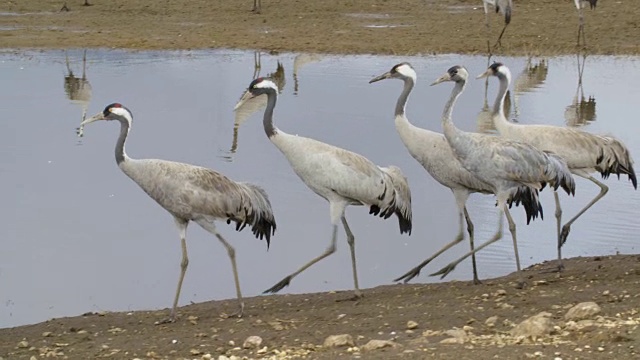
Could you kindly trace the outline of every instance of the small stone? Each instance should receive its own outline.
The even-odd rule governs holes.
[[[506,290],[502,289],[500,289],[496,291],[495,295],[498,296],[506,296],[507,293]]]
[[[606,291],[603,291],[602,295],[604,296],[608,296],[610,295],[610,291],[608,290],[604,290]]]
[[[494,327],[498,319],[498,316],[491,316],[485,320],[485,325],[489,327]]]
[[[83,335],[81,334],[86,334],[89,332],[86,330],[80,330],[76,333],[79,334]]]
[[[232,340],[231,340],[227,343],[231,346],[235,346],[235,342]]]
[[[343,318],[346,317],[346,314],[339,314],[337,317],[338,321],[339,320]]]
[[[267,353],[268,349],[266,345],[265,347],[262,348],[257,351],[256,354],[263,354]]]
[[[601,309],[597,303],[593,302],[584,302],[576,305],[569,309],[564,316],[565,320],[581,320],[591,318],[600,313]]]
[[[411,320],[407,322],[407,329],[408,329],[412,330],[418,328],[419,324],[416,322],[412,320]]]
[[[227,356],[223,355],[220,355],[217,360],[230,360]]]
[[[366,351],[370,351],[387,347],[394,347],[398,345],[395,342],[387,340],[378,340],[374,339],[367,342],[363,347],[362,345],[362,350]]]
[[[213,356],[209,353],[202,355],[201,360],[209,360],[213,359]]]
[[[195,349],[191,349],[190,352],[191,355],[198,355],[202,354],[202,351]]]
[[[598,347],[597,350],[601,352],[605,350],[603,347]]]
[[[355,346],[352,335],[346,334],[341,334],[339,335],[331,335],[327,337],[323,343],[324,347],[330,347]]]
[[[52,332],[48,331],[47,332],[43,332],[42,335],[44,337],[50,337],[52,336]]]
[[[511,335],[516,337],[520,336],[527,337],[538,337],[550,334],[553,330],[553,324],[550,318],[551,314],[547,312],[542,312],[523,321],[517,325],[510,331]]]
[[[474,330],[475,329],[471,326],[465,325],[464,327],[463,325],[463,330],[467,332]]]
[[[259,348],[261,345],[263,340],[260,336],[256,336],[255,335],[247,337],[243,344],[243,348],[246,349],[250,349]]]
[[[19,342],[18,341],[17,347],[20,348],[28,348],[29,346],[29,345],[28,341],[24,340]]]
[[[534,355],[537,357],[542,357],[543,355],[544,354],[540,351],[536,351],[535,353],[534,351]]]

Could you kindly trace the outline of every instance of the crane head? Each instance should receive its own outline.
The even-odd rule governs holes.
[[[443,82],[450,81],[458,82],[459,81],[466,81],[468,77],[468,72],[464,67],[459,65],[455,65],[448,69],[447,72],[433,82],[431,86],[439,84]]]
[[[499,62],[494,62],[494,63],[490,65],[488,69],[483,73],[477,76],[476,79],[480,79],[485,78],[489,76],[503,77],[507,77],[510,81],[511,77],[510,71],[503,63]]]
[[[401,79],[410,78],[415,82],[417,78],[417,74],[409,62],[403,62],[393,66],[391,70],[370,80],[369,83],[371,83],[386,79],[395,78]]]
[[[235,110],[239,109],[244,103],[252,98],[268,93],[273,90],[277,95],[278,91],[278,87],[272,79],[268,78],[259,77],[251,82],[249,86],[233,109]]]
[[[119,103],[113,103],[106,106],[104,110],[93,116],[84,120],[81,124],[81,126],[100,120],[108,120],[125,119],[130,123],[133,117],[131,111],[124,106]]]

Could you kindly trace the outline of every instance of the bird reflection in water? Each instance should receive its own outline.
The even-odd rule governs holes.
[[[322,60],[322,56],[318,54],[308,53],[301,53],[294,58],[293,67],[294,91],[294,95],[298,95],[299,87],[298,73],[303,66],[315,62]]]
[[[520,115],[519,108],[519,99],[521,94],[532,92],[543,85],[546,80],[548,73],[548,64],[546,59],[539,60],[534,63],[529,56],[526,66],[514,81],[514,101],[515,119],[518,120]]]
[[[267,96],[259,96],[251,99],[247,101],[239,108],[235,112],[232,144],[231,147],[222,158],[228,161],[232,160],[231,155],[237,151],[238,143],[238,134],[240,125],[246,121],[252,114],[265,108],[267,101]],[[270,78],[275,82],[279,89],[279,93],[282,93],[286,83],[284,67],[278,59],[277,63],[277,67],[275,71],[266,75],[266,77]],[[260,77],[261,65],[261,56],[259,51],[254,52],[254,70],[253,79]]]
[[[567,125],[573,127],[580,127],[596,120],[596,101],[594,96],[590,95],[585,99],[582,80],[587,55],[579,52],[577,54],[578,80],[575,94],[571,104],[566,107],[564,114]]]
[[[67,73],[64,77],[64,89],[67,97],[71,102],[80,106],[82,110],[81,122],[85,120],[87,111],[92,94],[92,88],[86,76],[86,50],[84,50],[82,64],[82,77],[76,77],[71,69],[68,54],[65,53]],[[76,130],[78,136],[83,137],[83,127],[81,124]]]

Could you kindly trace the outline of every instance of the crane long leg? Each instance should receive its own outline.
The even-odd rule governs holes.
[[[604,196],[605,196],[609,189],[606,185],[602,183],[593,177],[592,176],[578,173],[575,173],[573,174],[582,177],[591,181],[600,187],[600,192],[581,210],[563,226],[561,231],[559,243],[559,247],[564,245],[567,239],[572,223],[576,221],[579,217]]]
[[[470,235],[471,251],[474,251],[473,238],[473,231],[474,227],[472,223],[465,205],[469,195],[469,192],[453,191],[459,211],[458,210],[459,231],[454,240],[444,246],[430,257],[401,276],[392,281],[403,281],[405,284],[415,277],[419,275],[421,270],[433,260],[450,248],[459,243],[464,239],[463,230],[463,216],[465,217],[467,224],[467,229]],[[474,283],[480,283],[477,274],[475,254],[472,255]]]
[[[508,25],[509,24],[505,24],[500,34],[494,47],[498,46],[502,46],[501,43],[501,39]]]
[[[281,290],[285,287],[289,285],[291,280],[296,276],[311,266],[330,255],[336,251],[336,245],[338,221],[344,216],[344,212],[347,204],[342,202],[330,202],[330,213],[333,226],[331,242],[329,247],[319,256],[313,259],[309,262],[293,273],[287,276],[270,288],[264,291],[263,293],[275,293]]]
[[[186,272],[189,262],[186,243],[186,233],[188,222],[182,219],[174,218],[175,223],[179,230],[181,242],[182,255],[181,264],[180,262],[181,271],[178,282],[173,304],[170,314],[169,318],[162,320],[156,322],[155,324],[162,324],[171,323],[175,322],[177,314],[177,307],[181,290],[182,285]]]
[[[558,266],[558,270],[563,270],[564,266],[562,262],[561,247],[562,247],[561,238],[561,227],[562,211],[558,193],[557,191],[554,191],[554,196],[556,207],[555,215],[557,222],[557,238],[558,244],[557,243]]]
[[[507,219],[510,232],[512,236],[512,238],[514,249],[515,258],[516,262],[517,270],[519,273],[521,269],[517,242],[516,230],[516,226],[513,220],[509,210],[508,207],[505,207],[505,214]]]
[[[354,281],[355,292],[354,299],[360,298],[364,295],[360,292],[358,281],[356,261],[355,250],[355,238],[353,234],[350,229],[345,216],[343,214],[342,218],[342,222],[347,237],[347,241],[350,247],[351,256],[352,264],[352,269]]]
[[[468,212],[466,206],[463,209],[468,231],[470,244],[470,250],[473,252],[474,250],[474,226],[471,220]],[[481,281],[479,279],[477,270],[476,256],[474,252],[472,255],[472,262],[473,280],[474,284],[481,284]]]
[[[437,272],[430,275],[432,276],[441,275],[441,278],[443,278],[456,268],[456,266],[465,259],[481,250],[487,246],[497,241],[502,238],[503,217],[505,210],[509,211],[506,207],[506,200],[502,199],[498,199],[498,209],[499,216],[498,227],[497,231],[491,239],[481,245],[470,252],[464,255],[458,259],[442,268]]]
[[[242,317],[244,308],[244,303],[241,291],[238,274],[235,255],[235,250],[232,245],[223,238],[218,232],[214,224],[206,219],[204,218],[198,218],[193,220],[204,229],[217,237],[219,241],[223,244],[227,251],[231,262],[238,302],[239,302],[239,309],[230,316],[235,316]]]

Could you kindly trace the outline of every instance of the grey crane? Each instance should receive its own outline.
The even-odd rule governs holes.
[[[330,246],[321,254],[264,292],[275,293],[288,286],[293,278],[314,264],[335,252],[338,224],[342,222],[350,249],[355,292],[353,299],[361,298],[362,294],[359,288],[356,265],[355,246],[355,239],[345,216],[346,207],[350,205],[363,205],[369,207],[369,213],[386,219],[395,214],[399,220],[400,233],[411,233],[412,226],[411,195],[408,183],[400,169],[394,166],[380,167],[361,155],[309,138],[288,134],[276,127],[273,122],[273,113],[277,100],[278,88],[273,80],[266,78],[259,78],[252,81],[245,93],[236,106],[237,108],[250,99],[263,94],[267,94],[267,106],[264,113],[263,124],[265,132],[270,141],[282,152],[289,162],[293,170],[310,189],[329,202],[332,233]]]
[[[458,208],[459,231],[454,240],[446,245],[430,257],[403,275],[394,280],[407,282],[419,275],[420,271],[435,258],[464,239],[464,230],[463,217],[466,221],[471,250],[474,250],[474,226],[465,204],[470,194],[474,193],[493,194],[492,186],[480,179],[473,173],[464,168],[454,155],[452,150],[443,134],[418,127],[410,123],[405,111],[407,101],[417,79],[417,75],[413,67],[407,62],[403,62],[396,65],[389,71],[370,80],[369,84],[386,79],[401,79],[404,83],[403,91],[398,98],[395,109],[395,127],[402,141],[412,157],[421,164],[430,175],[438,182],[452,191]],[[521,186],[519,190],[510,196],[509,202],[522,202],[525,208],[528,222],[539,214],[542,215],[537,198],[536,190],[526,186]],[[477,272],[475,253],[472,257],[473,273],[473,280],[476,284],[480,283]],[[517,269],[521,270],[517,248],[514,243]]]
[[[254,0],[254,4],[252,10],[252,12],[259,14],[261,13],[261,0]]]
[[[505,24],[500,34],[494,47],[501,44],[501,39],[507,27],[510,23],[513,6],[512,0],[482,0],[485,14],[485,21],[487,30],[487,34],[489,34],[489,22],[488,15],[490,6],[494,7],[496,13],[500,12],[504,15],[505,19]],[[487,38],[487,43],[489,54],[491,51],[489,40]]]
[[[453,66],[442,76],[431,85],[435,85],[447,81],[456,82],[450,97],[445,106],[442,117],[442,123],[445,137],[452,149],[455,156],[460,162],[464,168],[473,173],[484,182],[491,185],[497,197],[497,204],[499,219],[497,231],[491,239],[433,274],[445,276],[455,268],[462,260],[498,240],[502,237],[503,217],[506,216],[515,246],[517,246],[515,225],[508,209],[508,199],[518,193],[523,186],[531,188],[531,193],[536,195],[537,206],[540,207],[535,190],[540,190],[547,184],[556,189],[561,186],[569,193],[574,193],[575,183],[564,160],[553,154],[543,152],[530,145],[486,134],[464,132],[456,127],[453,122],[451,116],[455,102],[465,86],[469,74],[463,66]],[[505,93],[501,93],[501,99],[496,110],[502,114]]]
[[[577,45],[580,46],[580,38],[582,34],[583,44],[586,47],[586,41],[584,31],[584,16],[583,9],[584,5],[588,2],[591,10],[595,10],[598,0],[574,0],[574,4],[578,12],[579,20],[579,28],[578,32]]]
[[[606,180],[611,174],[620,175],[626,174],[636,190],[637,188],[637,179],[633,166],[633,160],[627,147],[619,140],[612,136],[604,136],[593,134],[574,128],[561,127],[548,125],[535,125],[515,124],[508,121],[501,112],[495,112],[509,85],[511,77],[510,71],[503,63],[495,62],[479,77],[494,76],[499,79],[500,87],[494,106],[493,122],[501,136],[507,139],[524,142],[544,151],[553,152],[565,160],[572,174],[586,179],[597,185],[600,189],[599,194],[593,199],[561,228],[561,221],[562,211],[557,192],[554,192],[556,211],[558,239],[558,270],[563,268],[561,253],[561,247],[566,241],[572,224],[585,212],[608,192],[608,187],[590,174],[598,171]]]
[[[175,322],[176,318],[176,311],[182,285],[189,261],[186,244],[186,234],[188,223],[192,220],[217,238],[226,249],[231,262],[239,306],[235,315],[242,316],[244,307],[235,257],[235,250],[216,229],[214,222],[221,219],[228,223],[235,222],[237,232],[249,225],[256,238],[266,239],[267,249],[270,244],[270,239],[276,229],[276,224],[267,194],[263,189],[250,183],[236,182],[221,174],[210,169],[183,163],[154,159],[132,159],[125,153],[125,143],[134,118],[130,110],[118,103],[114,103],[105,107],[103,111],[85,120],[82,125],[101,120],[117,120],[121,127],[115,150],[115,156],[118,167],[155,201],[172,215],[179,232],[182,251],[181,269],[170,317],[157,323]]]

